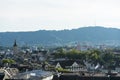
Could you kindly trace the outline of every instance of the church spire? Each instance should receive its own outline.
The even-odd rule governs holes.
[[[18,53],[18,48],[16,40],[15,39],[13,46],[13,53],[16,54]]]
[[[13,46],[13,47],[17,47],[17,44],[15,39]]]

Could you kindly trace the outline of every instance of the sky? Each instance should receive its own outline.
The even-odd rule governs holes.
[[[120,28],[120,0],[0,0],[0,32],[13,31],[33,31],[46,29],[44,30],[56,30],[71,29],[83,27],[92,26],[102,26],[107,27]]]

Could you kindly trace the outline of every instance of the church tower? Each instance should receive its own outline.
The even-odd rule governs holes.
[[[15,39],[13,46],[13,53],[16,54],[18,53],[18,47]]]

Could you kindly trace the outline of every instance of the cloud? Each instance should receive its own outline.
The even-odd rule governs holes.
[[[60,1],[56,0],[1,0],[0,3],[0,25],[1,23],[0,27],[6,27],[6,28],[1,29],[1,31],[6,29],[7,30],[14,30],[18,31],[23,29],[24,26],[24,30],[28,30],[45,29],[63,29],[81,27],[95,25],[95,24],[101,26],[99,25],[106,26],[120,26],[119,22],[120,20],[120,13],[119,8],[120,10],[119,0],[58,0]],[[10,27],[12,27],[8,29],[6,25]],[[33,27],[34,26],[36,27]]]

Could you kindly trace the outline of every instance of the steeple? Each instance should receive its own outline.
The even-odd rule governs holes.
[[[16,54],[18,53],[18,47],[15,39],[13,46],[13,53]]]
[[[13,46],[13,47],[17,47],[17,44],[15,39]]]

